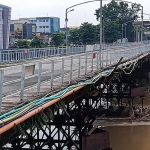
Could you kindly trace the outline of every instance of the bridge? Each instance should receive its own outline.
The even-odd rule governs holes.
[[[0,147],[5,150],[14,149],[24,150],[29,149],[39,150],[44,149],[54,149],[58,150],[75,149],[79,150],[96,149],[110,150],[108,138],[109,134],[105,131],[99,128],[96,119],[105,120],[106,117],[125,118],[132,120],[138,118],[142,113],[135,111],[138,102],[139,108],[143,109],[143,101],[146,93],[149,89],[150,67],[149,69],[150,61],[150,45],[149,41],[144,43],[129,43],[125,45],[119,45],[104,47],[100,54],[98,48],[81,46],[77,48],[75,47],[70,47],[50,50],[23,50],[17,51],[17,57],[12,57],[12,51],[6,52],[1,52],[0,87],[0,110],[1,114],[0,119]],[[136,96],[140,99],[135,100]],[[31,59],[26,61],[27,57]],[[42,53],[36,51],[44,51]]]

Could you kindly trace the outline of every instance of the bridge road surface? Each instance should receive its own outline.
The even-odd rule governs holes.
[[[16,105],[19,103],[20,99],[20,95],[21,82],[20,80],[22,72],[21,73],[22,66],[20,65],[16,65],[18,66],[14,66],[6,68],[4,72],[4,77],[3,96],[4,98],[2,102],[2,111],[4,111],[11,107]],[[71,56],[65,56],[61,57],[59,56],[57,57],[51,57],[46,59],[42,59],[42,72],[45,73],[41,75],[41,83],[46,80],[46,86],[43,87],[44,91],[48,93],[48,92],[50,92],[51,83],[50,85],[51,73],[51,61],[54,60],[54,86],[61,86],[62,66],[62,59],[63,57],[65,61],[64,66],[64,70],[65,74],[64,81],[68,81],[70,77],[70,72]],[[80,69],[81,75],[85,75],[85,67],[86,53],[81,53],[83,54],[76,54],[72,55],[73,57],[73,79],[78,78],[79,59],[79,55],[81,59],[81,64]],[[93,60],[93,70],[96,71],[97,69],[98,59],[98,55],[94,60],[93,57],[93,52],[88,52],[90,53],[87,53],[87,73],[91,72],[92,58]],[[34,89],[29,89],[25,95],[24,99],[28,100],[30,99],[34,100],[37,96],[35,98],[35,93],[37,93],[37,87],[36,85]],[[24,86],[27,90],[27,87],[37,84],[38,80],[38,76],[34,76],[29,79],[25,79],[25,82]],[[39,75],[38,74],[38,61],[34,62],[34,60],[27,64],[25,65],[35,64],[35,74]],[[117,60],[118,54],[116,57],[115,51],[111,56],[112,57],[107,59]],[[103,58],[106,58],[106,51],[103,55]],[[11,83],[12,80],[18,80],[14,83]],[[123,50],[129,49],[132,47],[127,47]],[[105,64],[104,65],[106,68],[106,64],[104,59],[103,60]],[[6,82],[10,82],[10,83],[9,84],[5,84]],[[118,49],[115,49],[118,51],[119,47]],[[12,94],[16,93],[16,95]],[[42,87],[41,90],[42,92]]]

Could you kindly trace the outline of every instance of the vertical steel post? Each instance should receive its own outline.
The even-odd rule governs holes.
[[[67,24],[68,20],[67,15],[68,11],[67,13],[68,10],[66,8],[66,20],[65,18],[66,26],[66,51],[67,53],[68,40],[68,36],[67,38],[68,34],[68,30],[67,27],[68,29]]]
[[[54,82],[53,84],[54,78],[54,60],[52,60],[51,63],[51,90],[53,90],[53,86]]]
[[[140,7],[142,7],[142,11],[141,9],[142,13],[141,14],[142,24],[141,37],[141,42],[143,42],[143,6]]]
[[[87,73],[87,54],[86,52],[85,63],[85,76]]]
[[[73,56],[71,56],[71,60],[70,69],[70,81],[71,83],[73,72],[72,73],[73,70]]]
[[[108,51],[107,49],[106,60],[106,66],[108,66]]]
[[[122,38],[121,43],[123,43],[123,25],[125,24],[122,24]]]
[[[98,69],[99,65],[99,61],[98,52],[97,54],[97,71]]]
[[[41,79],[42,67],[42,62],[39,62],[38,65],[38,80],[37,93],[38,97],[40,94]]]
[[[62,58],[62,71],[61,82],[63,85],[64,81],[64,67],[65,63],[64,62],[64,58]]]
[[[93,73],[93,58],[94,60],[93,54],[95,53],[92,53],[91,62],[91,70]]]
[[[103,57],[104,55],[102,50],[101,55],[101,64],[102,68],[104,64],[102,63],[104,63],[103,60],[104,62]]]
[[[3,82],[4,74],[4,70],[2,68],[0,71],[0,114],[1,112],[2,103],[3,93]]]
[[[100,55],[99,56],[100,66],[101,68],[101,58],[102,44],[102,0],[100,0],[100,50],[99,51]]]
[[[80,73],[81,63],[81,58],[79,54],[79,58],[77,59],[79,59],[78,70],[78,77],[80,77]]]
[[[110,66],[111,64],[111,49],[110,51]]]
[[[22,69],[21,80],[21,85],[20,98],[20,102],[23,102],[24,93],[24,89],[25,77],[25,65],[22,65]]]
[[[126,39],[126,25],[128,24],[125,24],[125,41]]]

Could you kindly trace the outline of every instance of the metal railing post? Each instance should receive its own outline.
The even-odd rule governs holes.
[[[99,53],[97,51],[96,56],[97,54],[96,58],[97,57],[96,61],[97,59],[96,64],[97,62],[96,66],[97,64],[97,69],[98,71],[99,63],[99,55],[98,57]]]
[[[0,63],[4,62],[2,60],[2,54],[0,50]]]
[[[108,51],[107,49],[106,58],[106,66],[108,66]]]
[[[110,51],[110,66],[111,64],[111,49]]]
[[[86,52],[85,63],[85,76],[87,73],[87,54]]]
[[[64,82],[64,66],[65,62],[64,64],[64,58],[62,58],[62,72],[61,81],[62,85]]]
[[[94,56],[93,58],[94,53],[92,51],[92,55],[91,59],[92,57],[91,62],[91,70],[93,73],[93,62]]]
[[[53,86],[54,82],[53,84],[54,78],[54,60],[52,60],[51,63],[51,90],[53,90]]]
[[[79,58],[78,71],[78,77],[80,77],[80,73],[81,63],[81,58],[79,54]]]
[[[38,67],[38,82],[37,91],[37,95],[40,96],[40,90],[41,80],[42,66],[42,62],[39,62]]]
[[[101,67],[105,66],[104,65],[104,60],[103,55],[103,51],[101,51]]]
[[[22,69],[21,80],[21,85],[20,98],[20,102],[23,102],[24,93],[24,89],[25,75],[25,65],[22,65]]]
[[[2,106],[2,102],[3,94],[3,82],[4,74],[4,70],[2,70],[4,69],[0,70],[0,114],[2,110],[1,111]]]
[[[73,56],[71,56],[71,60],[70,69],[70,83],[72,79],[72,77],[73,65]]]

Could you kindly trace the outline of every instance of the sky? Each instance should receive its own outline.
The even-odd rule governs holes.
[[[12,8],[11,17],[12,20],[20,18],[39,17],[48,17],[46,16],[53,17],[59,17],[60,19],[60,25],[61,27],[65,27],[65,9],[71,6],[82,2],[88,1],[90,0],[0,0],[0,4],[6,5]],[[94,15],[96,8],[97,10],[100,6],[99,1],[97,1],[75,7],[74,6],[74,11],[70,12],[68,15],[68,26],[79,26],[84,22],[89,22],[95,24],[97,24],[96,16]],[[128,0],[131,2],[135,3],[140,3],[144,8],[144,13],[150,14],[150,8],[149,10],[150,4],[150,0]],[[103,0],[103,5],[111,1],[109,1]],[[150,18],[149,16],[145,16],[145,20],[146,19]]]

